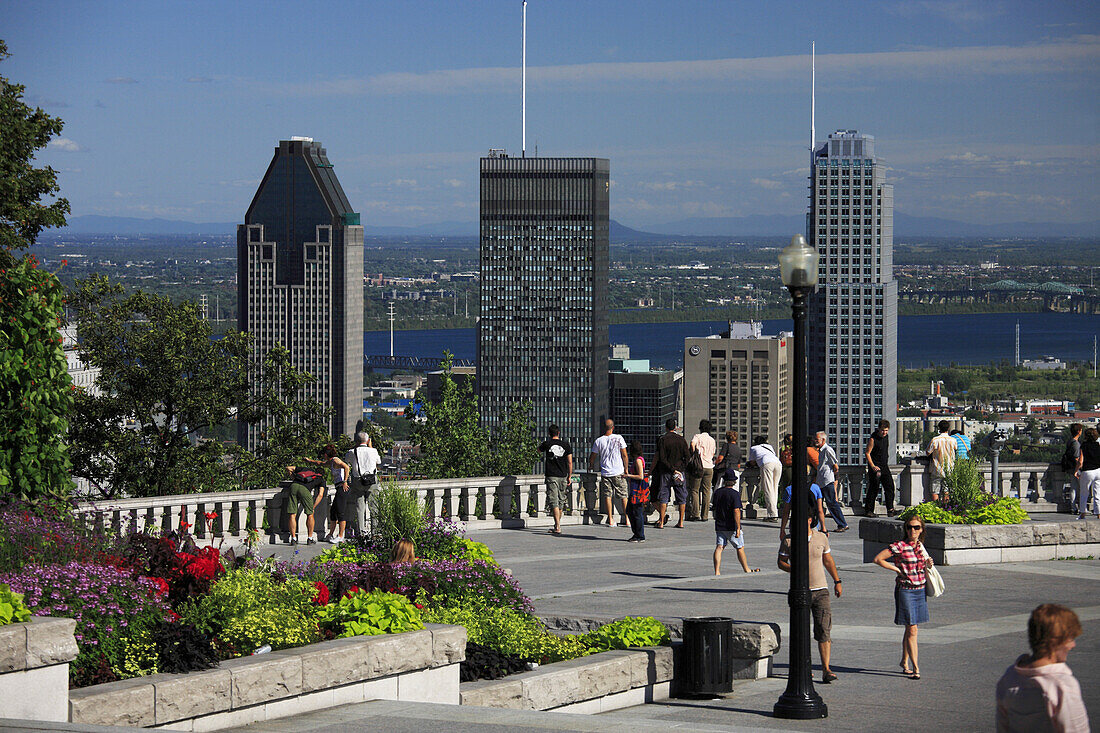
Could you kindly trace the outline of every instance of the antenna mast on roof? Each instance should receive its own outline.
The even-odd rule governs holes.
[[[816,104],[816,65],[815,42],[811,42],[811,119],[810,142],[811,164],[816,142],[815,118]]]
[[[523,0],[522,6],[523,10],[522,31],[522,140],[521,157],[525,158],[526,144],[526,11],[527,1]]]

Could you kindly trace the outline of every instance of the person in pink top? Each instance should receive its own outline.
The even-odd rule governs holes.
[[[1089,733],[1090,727],[1079,684],[1066,662],[1069,653],[1075,646],[1075,639],[1083,632],[1080,622],[1073,610],[1057,604],[1042,604],[1033,611],[1028,623],[1028,637],[1031,654],[1022,656],[1008,668],[997,684],[996,730],[1000,733],[1035,733],[1048,731],[1058,733]]]

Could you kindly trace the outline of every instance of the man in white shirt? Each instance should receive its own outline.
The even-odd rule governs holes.
[[[381,461],[378,451],[372,447],[369,433],[359,432],[355,436],[357,445],[345,454],[344,461],[350,468],[352,478],[350,482],[352,491],[355,497],[356,514],[355,529],[358,536],[365,536],[368,525],[373,533],[377,528],[377,501],[375,489],[377,469]]]
[[[827,443],[827,435],[823,430],[816,433],[816,442],[819,453],[819,462],[816,482],[821,489],[824,503],[831,516],[837,524],[836,532],[843,533],[849,529],[848,524],[844,516],[842,507],[837,498],[837,473],[839,469],[837,456],[834,450]]]
[[[767,441],[767,437],[762,435],[754,438],[746,463],[758,466],[760,470],[760,486],[759,493],[763,495],[766,506],[766,515],[763,520],[770,522],[779,522],[779,516],[777,508],[779,483],[782,473],[782,464],[775,450]],[[749,502],[755,505],[758,496],[749,497]]]
[[[950,424],[946,420],[942,420],[936,425],[940,433],[932,439],[926,452],[930,458],[932,501],[939,501],[941,492],[944,503],[948,500],[949,494],[945,478],[953,469],[956,457],[957,443],[953,437],[949,435]]]
[[[624,475],[628,459],[625,440],[619,435],[615,434],[613,421],[609,419],[605,421],[605,433],[594,441],[589,462],[590,470],[600,470],[599,488],[600,494],[608,520],[608,525],[613,524],[613,499],[618,499],[621,520],[619,526],[627,526],[625,503],[628,494],[627,483]]]

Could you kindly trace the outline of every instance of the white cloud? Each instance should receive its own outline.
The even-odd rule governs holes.
[[[817,55],[819,74],[833,83],[868,82],[871,78],[894,81],[910,79],[1000,76],[1032,76],[1046,74],[1094,73],[1100,66],[1100,36],[1082,35],[1029,45],[932,48],[862,53]],[[701,84],[709,86],[793,80],[805,81],[810,61],[806,55],[764,57],[650,62],[606,62],[528,68],[528,84],[538,87],[600,88],[632,86]],[[276,86],[277,91],[297,96],[440,94],[511,91],[521,83],[516,67],[485,67],[421,72],[393,72],[364,77]]]
[[[459,179],[450,178],[443,181],[444,185],[451,188],[459,188],[464,186],[465,182]]]
[[[67,152],[81,152],[85,151],[85,148],[69,138],[60,137],[51,139],[47,147]]]
[[[117,84],[136,84],[139,82],[137,80],[131,77],[111,77],[113,78],[106,79],[104,83]]]
[[[750,182],[755,186],[769,190],[776,190],[782,188],[784,184],[778,181],[765,178],[752,178]]]
[[[187,83],[194,83],[198,84],[205,83],[210,83],[214,81],[212,78],[203,76],[194,76],[187,79]]]
[[[638,182],[638,187],[644,190],[651,191],[671,191],[688,189],[700,187],[704,185],[701,181],[686,180],[684,181],[646,182]]]

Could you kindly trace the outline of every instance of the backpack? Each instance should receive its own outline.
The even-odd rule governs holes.
[[[696,449],[691,451],[691,455],[687,462],[685,467],[688,474],[694,477],[697,477],[702,475],[704,471],[703,463],[700,452]]]
[[[322,474],[311,469],[303,468],[295,471],[292,476],[292,480],[297,483],[301,484],[311,491],[323,483],[324,479]]]

